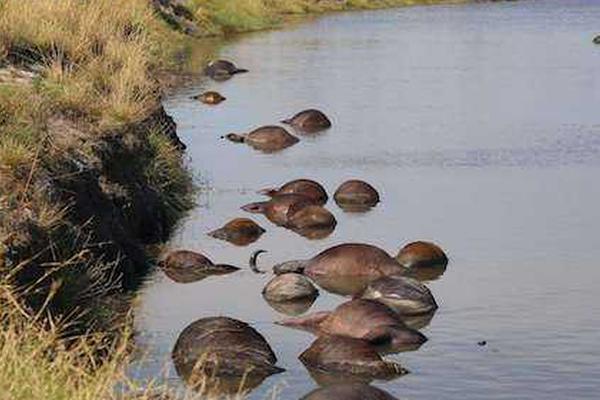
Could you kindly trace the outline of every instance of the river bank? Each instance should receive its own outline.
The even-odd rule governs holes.
[[[184,144],[177,137],[175,124],[159,103],[166,81],[155,76],[173,77],[194,38],[273,28],[290,16],[329,11],[435,2],[431,1],[239,1],[234,8],[228,1],[188,2],[152,1],[153,8],[144,0],[88,3],[71,0],[34,2],[6,1],[0,7],[0,127],[2,131],[0,138],[0,265],[3,310],[14,310],[2,315],[3,323],[11,328],[1,341],[3,349],[21,349],[17,352],[2,351],[1,364],[17,363],[0,381],[12,383],[2,390],[16,398],[59,398],[59,393],[48,393],[49,388],[38,384],[35,390],[24,382],[14,385],[16,375],[35,375],[35,366],[44,366],[44,373],[37,377],[45,382],[58,376],[65,380],[55,388],[68,391],[70,375],[48,373],[61,364],[43,362],[44,357],[18,359],[32,347],[36,355],[59,352],[65,331],[52,327],[57,319],[67,318],[67,324],[58,324],[70,332],[99,332],[100,336],[115,328],[120,334],[128,325],[127,318],[115,318],[114,296],[130,289],[151,264],[147,246],[163,243],[181,216],[192,206],[192,179],[183,157]],[[107,348],[120,348],[107,364],[113,368],[104,381],[90,371],[95,368],[83,362],[78,369],[85,371],[77,385],[96,379],[95,398],[109,396],[125,351],[121,334]],[[88,357],[107,346],[94,347],[87,337],[83,342],[69,343],[69,349],[84,349],[73,353],[62,365],[68,371],[76,360]],[[86,398],[83,393],[71,392],[67,398]],[[116,308],[127,314],[127,306],[119,303]]]

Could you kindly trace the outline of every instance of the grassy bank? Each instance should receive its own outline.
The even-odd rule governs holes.
[[[189,0],[182,2],[143,0],[0,0],[0,325],[0,399],[112,399],[115,382],[123,380],[123,370],[128,358],[129,320],[122,302],[116,308],[111,300],[122,293],[148,265],[147,246],[164,242],[178,219],[192,204],[192,183],[172,121],[159,104],[164,82],[157,78],[178,69],[192,42],[198,38],[272,28],[284,23],[288,16],[339,10],[439,2],[431,0]]]
[[[336,11],[373,9],[398,6],[465,2],[465,0],[239,0],[235,1],[221,0],[186,0],[185,4],[199,22],[204,33],[217,34],[238,33],[266,29],[279,26],[285,22],[287,17]]]

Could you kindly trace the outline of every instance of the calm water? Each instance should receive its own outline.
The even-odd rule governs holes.
[[[177,122],[193,167],[209,188],[198,196],[199,204],[172,239],[171,247],[200,250],[216,261],[246,266],[250,252],[260,248],[270,250],[261,260],[262,265],[311,256],[332,245],[348,241],[371,242],[395,254],[402,244],[417,239],[435,240],[446,249],[452,261],[445,276],[429,285],[441,307],[424,332],[431,339],[419,351],[393,356],[413,373],[394,381],[373,383],[402,399],[480,399],[597,398],[600,387],[600,235],[600,184],[600,48],[590,41],[600,28],[600,1],[540,1],[425,7],[333,15],[286,30],[249,35],[224,47],[221,54],[252,71],[223,83],[205,83],[183,89],[165,102]],[[297,399],[317,386],[296,357],[314,340],[310,334],[275,326],[273,321],[284,317],[263,301],[260,292],[270,276],[259,276],[246,269],[229,276],[211,278],[191,284],[176,284],[157,270],[140,292],[135,322],[146,364],[133,366],[132,375],[149,378],[166,372],[174,385],[179,381],[170,363],[170,352],[182,328],[203,316],[226,315],[247,321],[265,335],[288,372],[269,378],[250,395],[254,399],[266,398],[276,388],[283,399]],[[343,180],[357,176],[376,185],[384,201],[367,214],[345,214],[331,202],[327,206],[337,217],[339,225],[329,238],[313,242],[271,224],[261,216],[252,217],[269,231],[256,243],[243,249],[204,235],[235,217],[247,216],[239,206],[262,198],[253,191],[301,177],[317,178],[331,193]],[[320,107],[334,119],[333,129],[277,154],[265,155],[244,146],[219,140],[220,135],[274,122],[307,107]],[[206,107],[187,97],[208,88],[218,90],[229,99],[218,107]],[[344,298],[322,292],[310,312],[334,308]],[[479,340],[487,340],[487,347],[476,346]]]

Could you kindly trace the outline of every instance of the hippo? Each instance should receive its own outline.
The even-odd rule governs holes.
[[[383,276],[405,274],[407,270],[385,251],[373,245],[358,243],[346,243],[329,248],[323,251],[316,256],[308,260],[298,260],[288,261],[277,265],[272,269],[276,275],[287,272],[294,272],[303,273],[318,283],[320,277],[352,276],[361,277],[368,277],[370,281]]]
[[[206,75],[216,80],[225,80],[231,78],[234,74],[245,73],[249,70],[238,68],[235,64],[230,61],[224,60],[216,60],[212,61],[206,66],[204,71]]]
[[[240,389],[240,385],[248,385],[254,388],[267,377],[285,371],[276,365],[277,359],[273,351],[261,334],[244,322],[226,317],[209,317],[197,320],[185,328],[180,334],[172,351],[172,358],[177,372],[189,386],[196,387],[205,385],[208,379],[216,378],[223,391],[227,392],[231,389]]]
[[[337,222],[333,214],[323,207],[319,205],[303,205],[302,203],[298,203],[291,206],[288,211],[286,227],[293,230],[297,230],[300,232],[304,230],[324,228],[335,228]]]
[[[596,44],[600,45],[600,35],[599,35],[595,37],[594,36],[593,43]]]
[[[166,275],[174,281],[180,283],[189,283],[201,280],[212,275],[224,275],[240,270],[237,267],[225,264],[215,264],[208,258],[202,254],[186,250],[180,250],[169,253],[163,260],[159,261],[159,265]]]
[[[213,91],[209,91],[193,96],[192,99],[201,101],[202,103],[212,105],[216,105],[226,100],[227,99],[220,94],[220,93]]]
[[[428,339],[419,332],[405,325],[400,315],[384,304],[373,300],[355,299],[341,304],[331,312],[319,312],[302,317],[288,319],[276,322],[276,324],[310,331],[319,335],[333,335],[365,340],[384,351],[394,352],[418,349]]]
[[[289,182],[278,188],[270,188],[259,191],[260,194],[266,195],[272,197],[283,194],[301,194],[314,200],[316,205],[323,205],[327,203],[328,199],[328,195],[322,185],[315,181],[307,179],[297,179]]]
[[[334,199],[340,208],[346,211],[356,211],[354,212],[366,211],[373,207],[380,202],[380,197],[376,189],[366,182],[354,179],[346,181],[340,185],[334,194]]]
[[[381,389],[362,383],[338,383],[314,390],[303,397],[299,400],[397,400],[397,399]]]
[[[237,143],[245,143],[257,150],[262,151],[267,153],[279,151],[289,147],[299,142],[299,139],[291,134],[283,128],[278,126],[262,126],[246,134],[241,134],[231,133],[224,136],[227,140]]]
[[[294,273],[285,274],[276,276],[270,281],[266,285],[262,293],[264,298],[272,302],[287,302],[305,299],[316,298],[319,294],[312,282],[302,275]]]
[[[377,351],[368,341],[360,339],[339,336],[325,335],[316,339],[299,357],[303,364],[310,370],[317,370],[322,373],[334,374],[338,373],[346,375],[362,377],[367,380],[376,379],[389,380],[409,373],[399,363],[385,361]]]
[[[442,249],[434,243],[422,241],[418,241],[407,244],[401,249],[395,259],[401,264],[410,269],[421,268],[446,268],[448,262],[448,258]]]
[[[281,121],[282,123],[287,124],[299,131],[307,133],[316,133],[329,128],[332,126],[331,122],[327,116],[322,111],[314,109],[309,109],[300,112],[290,118]]]
[[[256,242],[266,230],[250,219],[244,218],[237,218],[232,220],[220,228],[208,233],[209,236],[226,241],[238,246],[244,246]]]
[[[417,280],[411,278],[400,276],[389,276],[380,278],[370,283],[360,298],[379,301],[385,304],[398,313],[404,316],[411,316],[433,313],[438,307],[432,294],[428,288]]]
[[[314,201],[307,197],[297,194],[283,194],[273,197],[268,201],[251,203],[241,207],[241,209],[247,212],[254,213],[264,214],[267,219],[278,226],[285,226],[288,222],[288,212],[293,205],[295,210],[299,210],[305,206],[313,205]]]

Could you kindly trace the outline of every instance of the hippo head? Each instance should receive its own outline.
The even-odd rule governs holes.
[[[232,142],[239,143],[243,143],[245,140],[244,136],[234,133],[230,133],[221,137],[222,138],[226,139]]]

